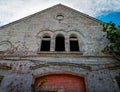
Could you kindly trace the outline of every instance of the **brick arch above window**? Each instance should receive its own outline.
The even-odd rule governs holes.
[[[69,38],[78,38],[77,34],[70,34]]]
[[[36,35],[37,38],[41,38],[45,35],[48,36],[49,34],[50,38],[51,36],[52,38],[54,33],[53,32],[49,30],[44,30],[46,31],[39,31]]]
[[[42,38],[51,38],[51,35],[48,33],[46,33],[42,35]]]
[[[65,31],[61,30],[62,31],[56,31],[54,34],[55,39],[56,37],[56,36],[60,35],[64,37],[65,38],[67,34]]]
[[[80,31],[76,30],[71,30],[66,33],[69,35],[74,34],[78,36],[79,38],[79,36],[84,37],[86,36]]]

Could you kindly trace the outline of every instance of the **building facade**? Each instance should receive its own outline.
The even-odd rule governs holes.
[[[109,42],[104,35],[106,34],[102,30],[102,22],[98,20],[80,12],[63,5],[59,4],[54,6],[37,13],[24,18],[9,24],[0,27],[0,92],[120,92],[119,83],[120,82],[116,80],[120,78],[120,66],[118,62],[110,55],[103,53],[102,51]]]

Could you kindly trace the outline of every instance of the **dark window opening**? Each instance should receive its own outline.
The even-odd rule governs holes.
[[[45,36],[42,38],[41,47],[41,51],[50,51],[50,36]]]
[[[70,40],[70,51],[79,51],[79,45],[77,40]]]
[[[79,51],[79,45],[78,40],[76,35],[72,34],[70,37],[70,51]]]
[[[41,51],[50,51],[50,41],[48,41],[42,40]]]
[[[65,51],[65,42],[64,37],[60,36],[57,36],[56,39],[55,51]]]

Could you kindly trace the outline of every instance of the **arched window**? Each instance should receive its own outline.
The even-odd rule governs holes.
[[[79,45],[78,40],[76,35],[71,35],[69,39],[70,39],[70,51],[79,51]]]
[[[55,45],[55,51],[65,51],[65,39],[63,35],[58,35],[56,36]]]
[[[43,36],[41,44],[41,51],[50,51],[50,36]]]

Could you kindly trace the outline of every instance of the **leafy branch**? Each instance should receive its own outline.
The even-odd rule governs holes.
[[[112,54],[114,56],[115,56],[116,59],[120,61],[120,26],[116,27],[116,26],[113,22],[109,22],[109,23],[103,25],[103,31],[106,32],[106,38],[110,41],[110,45],[109,43],[104,49],[104,53],[105,52]]]

